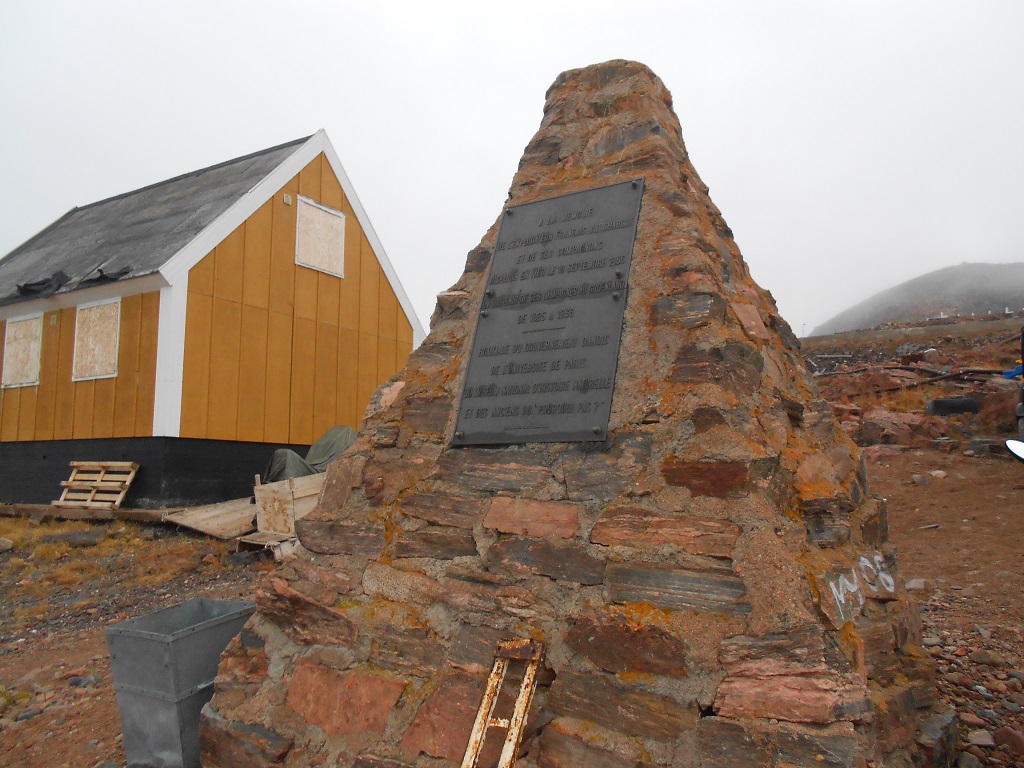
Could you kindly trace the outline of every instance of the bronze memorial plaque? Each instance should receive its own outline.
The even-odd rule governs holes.
[[[603,441],[607,435],[629,274],[644,184],[640,179],[507,208],[502,220],[478,318],[453,441],[454,445],[587,441]]]

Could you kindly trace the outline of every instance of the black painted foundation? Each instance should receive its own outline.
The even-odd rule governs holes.
[[[61,482],[70,476],[69,461],[134,461],[141,466],[122,506],[128,508],[154,509],[205,504],[249,496],[253,493],[254,476],[264,472],[274,451],[279,448],[290,448],[304,457],[309,446],[162,437],[141,437],[79,440],[0,442],[0,502],[39,504],[48,504],[59,498],[62,490]]]

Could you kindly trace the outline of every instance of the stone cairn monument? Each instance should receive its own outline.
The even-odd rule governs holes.
[[[453,767],[460,765],[499,638],[527,638],[544,643],[546,656],[520,764],[545,768],[947,765],[952,753],[952,713],[941,710],[928,657],[921,651],[919,610],[903,588],[887,538],[885,504],[868,493],[864,464],[801,363],[799,344],[767,293],[754,283],[724,220],[689,160],[667,88],[641,63],[615,61],[561,74],[548,91],[540,130],[525,149],[505,210],[468,257],[463,276],[438,298],[429,336],[399,373],[375,393],[354,446],[331,466],[318,507],[297,525],[300,553],[269,576],[258,596],[258,611],[222,657],[214,697],[202,717],[203,766]]]

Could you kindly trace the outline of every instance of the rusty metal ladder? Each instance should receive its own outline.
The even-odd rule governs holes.
[[[523,639],[504,639],[498,642],[494,656],[494,662],[473,727],[461,768],[478,768],[478,762],[489,728],[505,729],[506,734],[500,757],[495,768],[511,768],[516,761],[525,723],[536,689],[538,672],[544,656],[544,645],[539,642]],[[516,698],[512,715],[508,718],[492,717],[511,661],[525,661],[525,670]]]

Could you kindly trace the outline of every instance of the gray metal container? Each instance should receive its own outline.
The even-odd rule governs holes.
[[[173,607],[108,627],[106,633],[122,726],[123,744],[129,766],[143,768],[199,768],[199,712],[213,695],[213,684],[221,654],[256,608],[252,602],[195,598]]]

